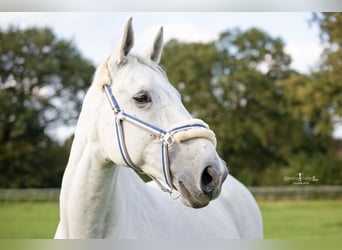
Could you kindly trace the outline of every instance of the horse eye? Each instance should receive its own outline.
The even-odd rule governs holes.
[[[140,92],[136,94],[133,98],[138,104],[144,104],[148,103],[152,101],[150,95],[149,96],[148,92],[144,91],[140,91]]]

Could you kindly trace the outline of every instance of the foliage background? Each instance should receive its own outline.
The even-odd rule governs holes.
[[[321,66],[318,70],[305,74],[299,73],[290,67],[291,57],[284,51],[285,43],[280,37],[273,37],[263,30],[252,28],[247,30],[233,29],[223,31],[217,40],[205,43],[186,43],[175,40],[169,41],[165,46],[161,64],[165,68],[170,80],[181,93],[186,106],[194,115],[207,121],[216,133],[219,140],[218,150],[220,154],[229,164],[231,173],[247,185],[285,185],[284,176],[297,176],[299,172],[309,176],[318,176],[320,184],[336,185],[342,183],[342,143],[332,137],[333,126],[341,120],[342,103],[342,49],[341,13],[321,13],[312,15],[312,25],[319,25],[321,32],[321,39],[325,46]],[[61,125],[75,124],[84,94],[90,83],[94,68],[91,62],[84,58],[73,42],[57,38],[53,31],[47,28],[30,28],[22,30],[12,27],[0,32],[0,187],[59,187],[68,156],[72,138],[61,144],[54,138],[50,136],[50,131]]]
[[[182,93],[185,104],[194,115],[205,118],[215,131],[219,140],[219,150],[224,159],[228,161],[231,168],[231,172],[248,185],[283,185],[285,176],[295,176],[301,172],[308,176],[319,176],[320,184],[341,184],[341,159],[339,155],[340,144],[332,138],[332,131],[335,123],[339,121],[341,116],[341,45],[342,33],[338,27],[342,19],[341,13],[314,14],[311,22],[320,26],[322,42],[326,42],[322,65],[319,70],[308,74],[302,74],[290,68],[291,57],[285,53],[283,39],[272,37],[265,32],[254,28],[247,30],[228,30],[221,33],[218,40],[208,43],[184,43],[173,40],[169,42],[164,50],[164,64],[170,79]]]

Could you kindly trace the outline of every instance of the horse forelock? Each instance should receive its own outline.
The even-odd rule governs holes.
[[[93,80],[93,85],[94,85],[98,86],[102,91],[105,84],[111,84],[111,80],[110,73],[108,67],[108,63],[109,57],[101,63],[97,68],[94,75]]]
[[[157,63],[149,59],[147,59],[144,57],[137,55],[132,55],[134,54],[128,56],[132,59],[134,59],[131,61],[136,61],[136,62],[146,66],[153,70],[154,71],[161,75],[165,78],[167,79],[167,76],[163,68]]]
[[[104,84],[108,84],[111,85],[112,83],[112,79],[111,75],[115,75],[115,71],[117,71],[124,67],[133,67],[137,64],[141,64],[148,67],[168,81],[168,78],[163,68],[157,63],[151,60],[138,55],[131,54],[126,57],[127,58],[126,62],[120,65],[117,65],[114,69],[110,69],[108,63],[108,62],[110,58],[109,57],[100,64],[96,70],[95,74],[94,75],[93,84],[98,85],[96,86],[100,87],[102,91],[103,89]]]

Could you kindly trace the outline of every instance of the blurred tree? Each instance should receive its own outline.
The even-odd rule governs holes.
[[[185,103],[195,116],[205,118],[215,131],[219,140],[218,149],[224,157],[233,166],[232,171],[249,184],[256,184],[255,176],[267,165],[275,161],[283,162],[286,150],[279,139],[281,134],[287,136],[287,130],[288,116],[282,105],[282,95],[276,80],[286,77],[291,73],[290,66],[290,57],[283,52],[284,43],[279,39],[274,39],[265,33],[257,29],[251,29],[244,32],[237,29],[222,33],[217,41],[206,43],[181,43],[174,40],[169,42],[165,47],[162,63],[168,71],[169,78],[183,94]],[[284,127],[278,124],[283,123]]]
[[[320,184],[341,184],[342,180],[341,158],[337,159],[332,136],[334,124],[342,118],[341,51],[341,14],[331,13],[315,14],[314,21],[320,25],[325,48],[322,66],[319,71],[308,74],[300,74],[290,69],[291,57],[284,52],[284,42],[258,29],[240,30],[228,30],[220,34],[217,40],[205,43],[185,43],[174,40],[169,41],[165,46],[162,60],[171,81],[181,93],[185,104],[194,116],[205,119],[218,136],[218,149],[221,155],[230,165],[230,171],[247,185],[284,184],[283,176],[296,176],[300,171],[318,178]],[[34,29],[20,30],[12,28],[0,32],[0,187],[36,187],[59,186],[70,147],[70,140],[63,145],[58,145],[48,132],[62,124],[73,124],[76,120],[84,94],[94,68],[90,62],[83,58],[72,42],[59,39],[48,29]]]
[[[320,105],[325,112],[325,116],[329,118],[333,124],[342,123],[342,28],[342,13],[315,13],[313,16],[313,22],[319,25],[321,33],[321,39],[323,43],[324,49],[320,71],[316,73],[316,77],[320,83],[315,85],[320,89],[316,91],[320,93]],[[327,128],[323,127],[323,133],[325,129],[330,129],[331,133],[333,126]]]
[[[284,184],[283,179],[284,175],[292,171],[295,176],[298,170],[292,162],[303,162],[303,158],[297,155],[304,155],[308,158],[315,154],[320,154],[319,162],[324,162],[323,157],[330,147],[331,138],[325,134],[315,132],[316,124],[330,126],[324,119],[324,113],[316,106],[312,106],[307,100],[320,97],[312,96],[309,91],[304,98],[299,88],[304,85],[307,92],[311,82],[315,82],[316,78],[299,74],[290,68],[291,58],[284,51],[284,42],[278,38],[273,38],[263,31],[253,28],[245,31],[237,29],[221,33],[218,40],[206,43],[184,43],[173,40],[167,43],[164,49],[162,63],[167,70],[170,80],[182,92],[184,103],[193,114],[204,119],[209,123],[219,139],[218,150],[231,166],[231,172],[247,185],[273,184]],[[299,163],[295,165],[303,169],[303,164]],[[297,102],[308,104],[305,108]],[[326,164],[331,163],[330,159],[325,159]]]
[[[50,29],[29,28],[23,31],[12,27],[7,30],[0,30],[0,166],[0,187],[58,186],[63,172],[67,154],[62,146],[57,145],[55,141],[49,137],[48,131],[53,129],[62,124],[74,124],[77,118],[83,96],[94,69],[93,65],[87,60],[83,58],[72,42],[57,38]]]

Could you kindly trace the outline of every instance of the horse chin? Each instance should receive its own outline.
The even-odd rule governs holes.
[[[196,196],[191,194],[188,188],[180,181],[179,184],[179,188],[178,188],[181,195],[181,199],[184,205],[185,205],[192,208],[202,208],[208,205],[210,201],[210,199],[207,195],[203,194],[198,195]]]

